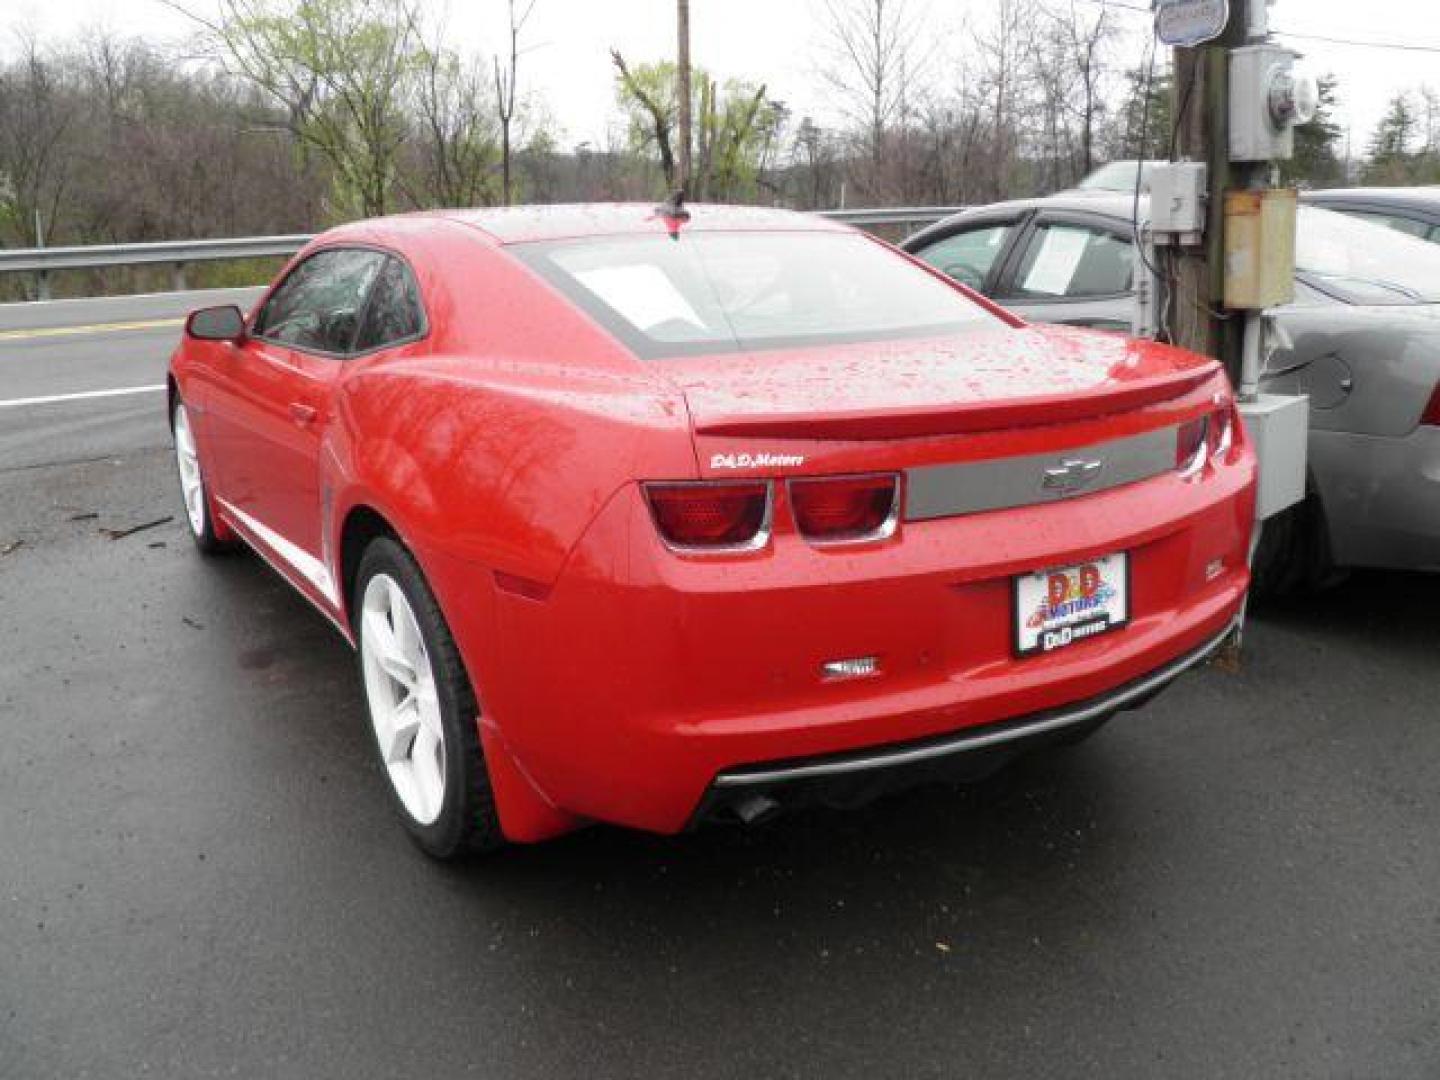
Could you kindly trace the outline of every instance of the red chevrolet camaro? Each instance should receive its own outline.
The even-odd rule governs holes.
[[[194,312],[170,367],[170,410],[185,509],[202,552],[245,541],[325,615],[358,650],[375,747],[405,827],[434,856],[552,836],[593,820],[671,833],[703,820],[753,821],[800,801],[846,802],[936,774],[973,775],[1036,743],[1077,737],[1153,694],[1237,629],[1246,598],[1256,467],[1224,374],[1211,359],[1101,332],[1031,327],[881,242],[820,218],[774,210],[608,205],[430,213],[345,225],[303,249],[248,317],[232,306]]]

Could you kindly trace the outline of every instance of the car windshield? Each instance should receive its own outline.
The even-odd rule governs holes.
[[[846,343],[943,334],[980,325],[1004,325],[1001,319],[941,279],[861,235],[824,232],[756,233],[681,233],[677,239],[661,236],[609,238],[517,245],[515,252],[645,359],[767,348]]]
[[[1318,286],[1353,304],[1382,305],[1404,305],[1440,302],[1440,246],[1380,225],[1337,212],[1306,206],[1300,207],[1296,241],[1296,270]]]

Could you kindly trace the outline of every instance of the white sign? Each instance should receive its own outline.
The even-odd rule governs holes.
[[[1046,235],[1040,251],[1022,284],[1025,292],[1052,296],[1064,296],[1068,291],[1093,235],[1087,230],[1062,226],[1052,226],[1046,230]]]
[[[1162,0],[1156,14],[1156,33],[1161,41],[1170,46],[1193,47],[1217,38],[1222,34],[1229,20],[1229,0]]]

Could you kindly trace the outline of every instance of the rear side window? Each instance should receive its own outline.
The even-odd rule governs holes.
[[[399,258],[387,257],[374,283],[361,326],[354,345],[354,352],[364,352],[417,339],[424,333],[425,324],[416,283],[408,268]]]
[[[1038,227],[1030,238],[1015,278],[1015,296],[1030,299],[1077,299],[1115,296],[1131,292],[1133,274],[1132,247],[1129,242],[1106,231],[1068,224],[1053,224]]]
[[[949,236],[915,252],[917,257],[956,280],[976,290],[981,290],[997,260],[1005,249],[1013,228],[1009,223],[972,229]]]
[[[267,301],[258,318],[253,331],[256,337],[305,350],[344,355],[352,350],[371,285],[387,256],[368,249],[328,249],[313,254],[292,271]]]
[[[644,358],[867,341],[941,334],[982,325],[1004,325],[1003,320],[942,281],[867,238],[847,233],[683,233],[676,240],[664,235],[591,239],[515,246],[515,253]]]

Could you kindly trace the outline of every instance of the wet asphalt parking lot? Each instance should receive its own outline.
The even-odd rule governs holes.
[[[582,1077],[1435,1077],[1440,1061],[1440,577],[1364,573],[1328,593],[1252,618],[1239,671],[1206,667],[1081,747],[1043,754],[975,787],[922,789],[849,813],[807,811],[752,831],[715,828],[668,839],[604,828],[452,868],[427,862],[394,824],[368,750],[354,656],[329,625],[253,556],[202,561],[183,532],[159,394],[146,393],[0,408],[0,1076]],[[0,340],[0,400],[158,383],[173,326]],[[171,518],[116,540],[106,533]]]

